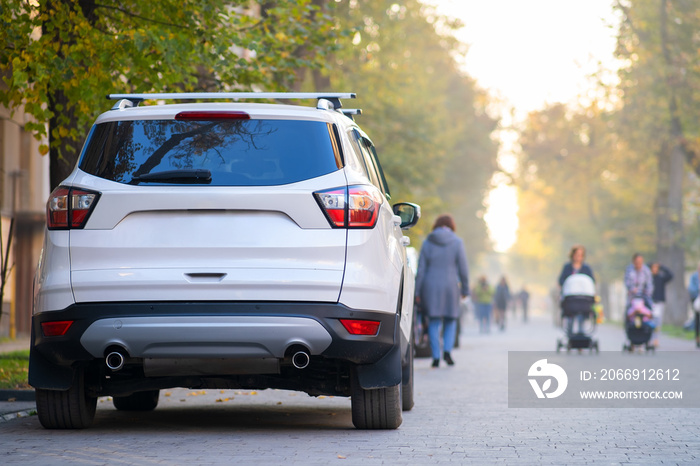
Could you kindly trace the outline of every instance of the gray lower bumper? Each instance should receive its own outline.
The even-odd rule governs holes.
[[[304,345],[312,355],[319,355],[332,343],[332,337],[320,323],[313,319],[301,317],[268,316],[168,316],[164,317],[128,317],[97,320],[90,325],[80,339],[82,346],[95,358],[104,357],[106,349],[112,346],[122,346],[131,357],[146,358],[283,358],[288,348],[295,345]]]

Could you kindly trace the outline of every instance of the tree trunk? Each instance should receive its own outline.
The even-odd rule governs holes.
[[[681,326],[686,318],[688,310],[688,294],[685,288],[685,259],[683,225],[683,192],[684,162],[687,154],[683,144],[684,138],[679,113],[675,86],[680,82],[677,77],[679,72],[674,65],[669,42],[667,10],[669,0],[660,0],[659,7],[661,50],[666,67],[665,72],[669,115],[668,142],[664,143],[658,156],[659,178],[656,207],[657,225],[657,252],[658,260],[669,268],[675,276],[666,289],[666,321]]]
[[[685,271],[685,256],[683,246],[682,203],[685,153],[680,145],[674,144],[669,152],[668,145],[664,145],[658,156],[659,178],[656,207],[657,242],[656,247],[658,260],[672,271],[674,278],[667,286],[666,293],[666,308],[665,321],[681,326],[687,318],[688,300],[684,277]]]
[[[47,89],[48,99],[48,108],[52,115],[49,120],[49,142],[50,184],[51,190],[55,189],[72,171],[78,159],[83,142],[82,138],[75,140],[70,137],[59,137],[55,131],[61,127],[69,134],[78,128],[75,112],[75,105],[69,105],[69,100],[61,87]],[[42,12],[50,18],[54,15],[57,8],[73,7],[71,0],[46,0],[40,4]],[[76,14],[81,14],[93,25],[95,21],[95,0],[79,0],[78,5],[80,9],[75,11]],[[54,30],[52,39],[57,42],[63,42],[60,31]],[[65,42],[72,44],[75,40],[71,34]],[[42,34],[46,35],[50,33],[47,27],[42,27]],[[59,58],[65,58],[59,48]],[[53,143],[57,138],[60,143]]]
[[[77,118],[72,114],[70,118],[70,126],[66,125],[65,121],[59,124],[56,105],[61,105],[63,109],[62,112],[65,117],[66,112],[74,113],[74,107],[67,104],[68,100],[63,92],[57,89],[51,89],[49,92],[49,109],[53,114],[49,121],[49,135],[50,149],[49,153],[50,175],[50,184],[51,190],[55,189],[72,171],[76,163],[80,153],[82,142],[71,139],[67,137],[60,138],[60,145],[50,144],[53,138],[52,130],[61,126],[69,130],[77,127]]]

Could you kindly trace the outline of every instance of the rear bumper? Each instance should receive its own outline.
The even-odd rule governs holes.
[[[53,365],[66,367],[78,362],[87,362],[104,357],[106,350],[113,346],[122,346],[133,358],[283,358],[288,348],[297,345],[305,346],[312,356],[341,360],[356,364],[372,364],[380,360],[398,343],[395,339],[396,314],[351,309],[341,304],[323,303],[160,302],[129,303],[96,303],[74,304],[63,310],[40,313],[33,316],[32,333],[32,349]],[[374,336],[351,336],[340,323],[341,318],[374,320],[381,322],[378,334]],[[41,322],[74,320],[66,335],[46,338],[41,332]]]
[[[271,316],[153,316],[149,317],[125,317],[100,319],[92,323],[83,334],[80,340],[81,345],[95,358],[103,357],[107,348],[114,346],[123,348],[130,357],[143,358],[283,358],[289,348],[299,345],[307,349],[310,355],[319,355],[330,345],[332,338],[328,332],[318,321],[305,317]]]

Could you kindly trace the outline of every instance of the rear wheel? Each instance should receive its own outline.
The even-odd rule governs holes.
[[[352,420],[355,427],[359,429],[396,429],[402,424],[401,403],[401,383],[392,387],[373,389],[362,389],[355,376],[352,385],[351,405],[352,407]]]
[[[414,369],[413,359],[414,351],[412,343],[407,352],[407,362],[402,368],[401,400],[402,410],[405,411],[410,411],[414,405],[414,391],[413,387]]]
[[[159,398],[159,390],[148,390],[150,391],[137,392],[127,396],[121,397],[113,397],[113,404],[117,410],[128,411],[149,411],[153,410],[157,407]]]
[[[39,389],[35,391],[38,418],[43,427],[49,429],[81,429],[90,426],[94,419],[96,409],[97,397],[87,396],[85,388],[85,378],[83,369],[77,369],[73,384],[68,390],[62,391]]]

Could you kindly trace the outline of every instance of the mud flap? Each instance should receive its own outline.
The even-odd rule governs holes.
[[[62,366],[58,366],[49,362],[36,350],[31,350],[30,353],[28,379],[30,385],[35,388],[51,390],[68,390],[71,386],[74,374],[72,367]]]
[[[358,381],[361,388],[366,390],[368,389],[385,388],[395,386],[402,382],[402,356],[400,330],[399,326],[400,324],[399,319],[396,319],[394,334],[394,346],[385,356],[374,364],[362,365],[356,366]]]

